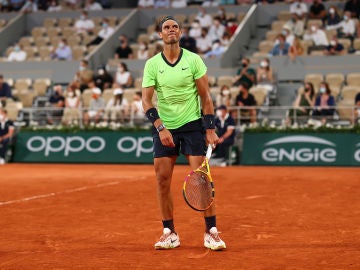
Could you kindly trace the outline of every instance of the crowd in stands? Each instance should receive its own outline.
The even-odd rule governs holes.
[[[310,1],[296,0],[289,5],[289,10],[287,13],[283,12],[282,15],[289,18],[282,18],[273,23],[271,35],[269,31],[269,38],[273,45],[272,49],[266,53],[270,56],[289,55],[293,61],[297,55],[315,54],[320,55],[339,55],[347,53],[353,53],[357,50],[360,50],[360,43],[353,41],[360,38],[360,26],[359,22],[360,0],[347,0],[342,11],[338,10],[337,5],[331,5],[326,9],[325,5],[319,0]],[[271,40],[273,35],[277,35],[275,41]]]

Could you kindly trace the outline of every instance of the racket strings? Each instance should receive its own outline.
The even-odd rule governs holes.
[[[190,175],[186,182],[185,196],[189,204],[195,208],[200,210],[207,209],[211,205],[213,198],[213,188],[207,174],[197,171]]]

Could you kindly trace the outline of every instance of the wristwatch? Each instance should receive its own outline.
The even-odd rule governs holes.
[[[165,125],[163,124],[161,124],[157,127],[156,128],[157,132],[159,132],[165,129]]]

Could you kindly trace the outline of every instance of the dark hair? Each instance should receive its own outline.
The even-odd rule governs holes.
[[[324,81],[322,81],[321,83],[320,81],[320,86],[321,84],[325,85],[326,90],[326,94],[330,95],[331,94],[331,90],[328,83]]]
[[[125,71],[128,71],[128,68],[126,63],[122,62],[120,62],[119,65],[121,65],[123,67]]]
[[[181,29],[181,26],[179,22],[172,16],[166,16],[160,20],[159,25],[159,31],[163,30],[162,29],[163,23],[164,23],[169,20],[172,20],[176,22],[179,26]]]
[[[142,97],[142,92],[140,91],[136,91],[135,94],[141,97]]]
[[[310,87],[310,98],[312,99],[315,93],[313,84],[310,82],[305,82],[305,86],[307,83]],[[306,89],[306,86],[305,87]]]
[[[247,90],[249,90],[249,84],[247,82],[241,81],[239,84],[239,86],[241,86]]]

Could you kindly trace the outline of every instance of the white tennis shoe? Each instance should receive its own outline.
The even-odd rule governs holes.
[[[204,246],[212,250],[221,250],[226,249],[226,245],[223,240],[219,237],[219,232],[218,232],[216,227],[212,227],[209,231],[204,234]]]
[[[164,228],[163,231],[163,235],[161,236],[159,241],[154,245],[155,249],[170,249],[175,248],[180,246],[180,242],[178,234],[177,234],[173,232],[168,228]]]

